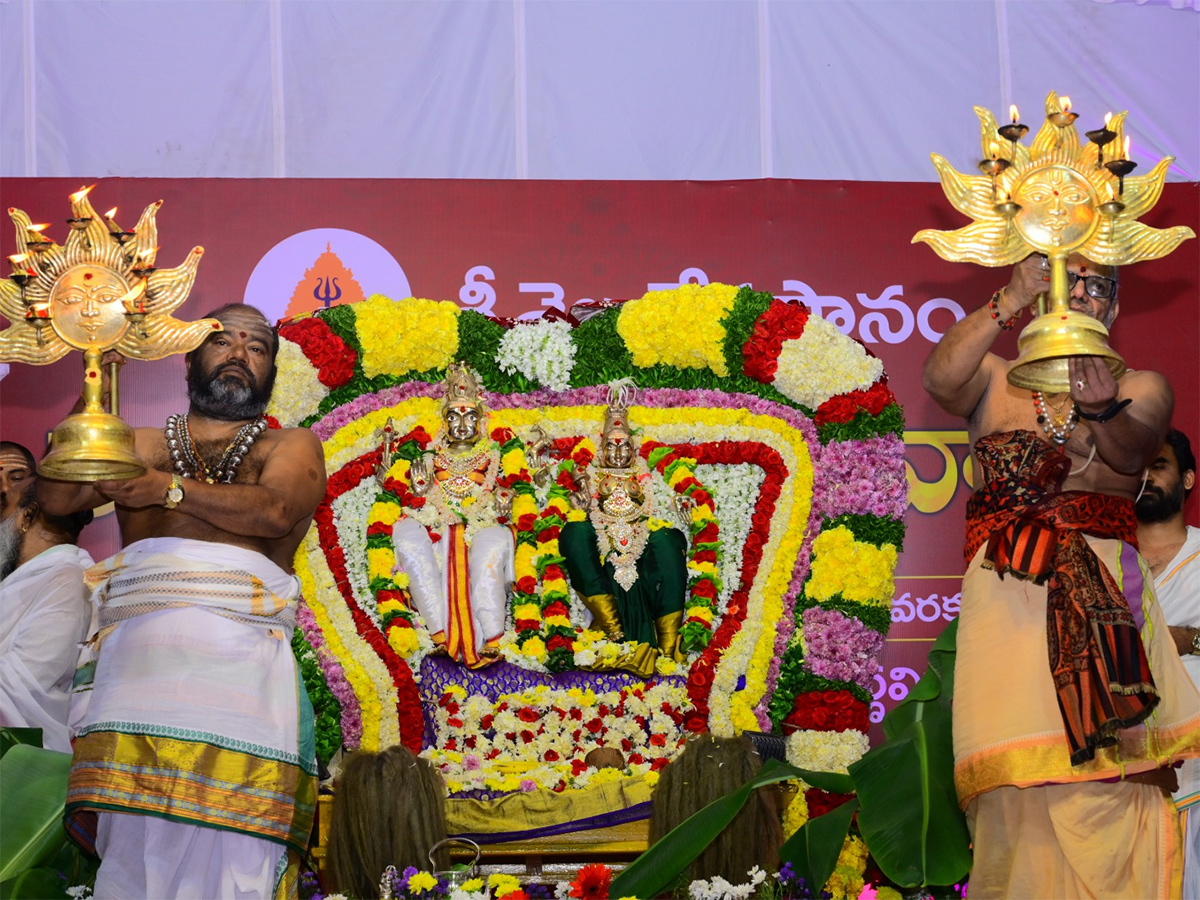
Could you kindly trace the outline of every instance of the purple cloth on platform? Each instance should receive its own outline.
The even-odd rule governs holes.
[[[451,836],[470,839],[481,845],[526,840],[585,830],[607,827],[650,818],[652,804],[650,800],[613,812],[562,823],[547,827],[520,831],[485,833],[462,833]]]

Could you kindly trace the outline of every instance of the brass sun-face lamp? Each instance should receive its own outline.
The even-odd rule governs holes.
[[[46,238],[25,212],[11,207],[8,212],[16,227],[17,253],[9,258],[15,272],[0,282],[0,313],[12,323],[0,333],[0,361],[44,365],[57,361],[73,349],[84,351],[84,412],[70,416],[54,429],[50,451],[39,465],[39,473],[49,478],[78,482],[126,479],[144,474],[147,466],[135,455],[133,430],[119,417],[117,365],[111,366],[110,393],[111,414],[103,412],[101,368],[103,354],[112,348],[129,358],[151,360],[194,349],[222,325],[214,319],[184,322],[169,315],[188,298],[204,248],[194,247],[182,265],[174,269],[156,268],[158,200],[146,208],[133,232],[125,232],[114,222],[115,208],[100,219],[88,200],[91,186],[70,195],[72,210],[66,244],[61,246]]]
[[[960,174],[940,154],[931,155],[950,204],[974,221],[958,231],[921,230],[912,240],[927,242],[941,257],[953,261],[970,261],[990,266],[1012,265],[1035,251],[1047,257],[1051,271],[1047,308],[1039,298],[1039,315],[1020,333],[1018,358],[1007,380],[1018,387],[1052,393],[1069,391],[1068,359],[1086,355],[1103,358],[1116,378],[1125,372],[1124,360],[1108,345],[1106,326],[1089,315],[1070,310],[1067,261],[1075,253],[1098,265],[1117,266],[1164,256],[1195,233],[1185,225],[1157,230],[1136,221],[1158,202],[1172,157],[1163,158],[1146,176],[1129,177],[1136,164],[1129,157],[1129,143],[1122,132],[1126,112],[1106,118],[1105,127],[1088,133],[1089,141],[1081,147],[1069,99],[1050,92],[1045,103],[1046,118],[1029,148],[1019,142],[1028,129],[1019,123],[1016,108],[1011,108],[1011,123],[999,128],[991,111],[976,106],[985,158],[980,164],[983,175]],[[1115,142],[1118,149],[1105,161],[1105,145]]]

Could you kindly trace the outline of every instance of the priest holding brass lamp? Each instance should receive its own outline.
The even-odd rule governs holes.
[[[39,466],[39,474],[58,480],[80,482],[127,479],[145,474],[146,467],[133,451],[133,430],[118,416],[116,365],[112,366],[110,415],[102,410],[101,360],[105,351],[112,349],[131,359],[152,360],[194,349],[222,325],[213,318],[187,323],[169,315],[187,299],[204,248],[194,247],[181,266],[173,269],[156,268],[158,201],[146,208],[132,233],[124,231],[114,222],[115,208],[101,218],[90,205],[90,186],[71,195],[72,214],[65,246],[47,239],[23,210],[8,210],[16,229],[17,253],[9,257],[14,272],[0,283],[0,311],[12,324],[0,333],[0,361],[44,365],[58,361],[72,349],[84,351],[84,411],[65,420],[54,430],[50,450]]]
[[[1130,370],[1106,339],[1119,308],[1117,266],[1165,255],[1194,233],[1184,226],[1157,230],[1136,221],[1157,202],[1170,159],[1133,178],[1123,114],[1110,118],[1081,146],[1068,99],[1049,94],[1044,122],[1029,148],[1019,142],[1028,131],[1012,108],[1010,123],[998,128],[992,112],[975,108],[982,123],[983,175],[963,175],[936,154],[933,158],[950,203],[975,221],[956,232],[925,230],[915,235],[944,258],[996,266],[1016,263],[1010,283],[947,331],[926,362],[923,384],[941,407],[966,419],[980,485],[967,507],[966,572],[957,627],[953,724],[955,786],[974,841],[971,897],[1179,896],[1182,859],[1178,822],[1169,799],[1175,761],[1200,756],[1200,696],[1183,669],[1137,553],[1134,507],[1146,464],[1158,454],[1174,406],[1170,387],[1158,373]],[[1019,358],[1007,361],[990,351],[997,337],[1033,306],[1038,310],[1019,338]]]

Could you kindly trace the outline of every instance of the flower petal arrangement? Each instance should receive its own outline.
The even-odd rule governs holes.
[[[846,766],[865,750],[871,684],[886,631],[906,498],[901,413],[877,358],[800,304],[727,285],[686,285],[613,306],[585,320],[507,324],[445,302],[378,297],[284,321],[275,417],[311,428],[324,445],[329,488],[296,558],[310,675],[323,675],[339,710],[323,717],[346,747],[376,749],[399,741],[438,760],[454,792],[475,796],[536,787],[563,791],[588,784],[581,757],[602,739],[624,751],[630,775],[650,774],[669,759],[688,732],[787,731],[808,768]],[[438,527],[410,482],[411,462],[429,449],[441,426],[442,379],[453,362],[465,362],[479,374],[488,413],[484,438],[500,457],[495,486],[512,500],[500,523],[511,529],[516,547],[506,628],[495,665],[469,671],[440,655],[408,593],[408,579],[392,547],[392,529],[403,516],[419,521],[436,541]],[[628,412],[655,509],[649,528],[678,528],[688,547],[681,664],[663,656],[652,680],[619,670],[631,647],[590,628],[589,614],[569,583],[558,533],[584,514],[570,503],[598,450],[610,382],[629,378],[638,388]],[[381,455],[383,430],[390,427],[396,453]],[[653,710],[629,712],[648,697],[656,698]]]

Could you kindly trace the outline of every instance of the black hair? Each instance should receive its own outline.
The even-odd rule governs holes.
[[[1196,472],[1196,460],[1188,438],[1181,430],[1170,428],[1164,442],[1172,447],[1179,467],[1180,477],[1189,470]],[[1185,497],[1191,494],[1190,488],[1185,491]]]

